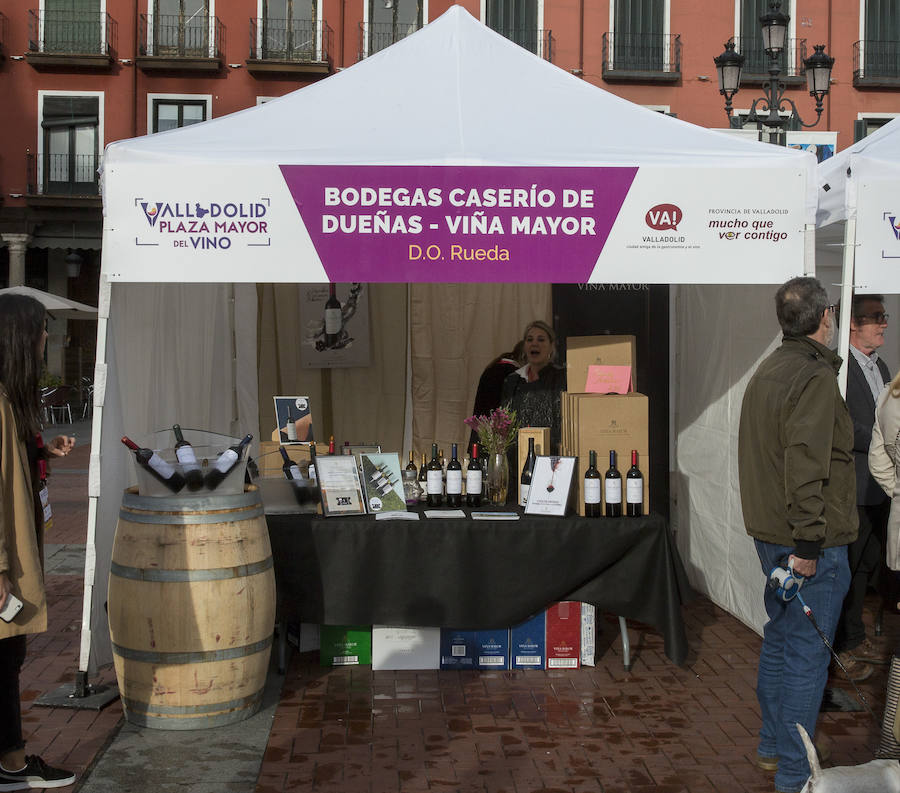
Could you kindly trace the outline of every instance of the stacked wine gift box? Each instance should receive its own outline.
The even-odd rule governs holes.
[[[628,514],[627,475],[635,456],[642,480],[641,514],[648,514],[649,494],[649,399],[635,390],[625,393],[582,393],[578,390],[586,387],[591,366],[630,367],[632,389],[636,367],[633,336],[599,336],[595,337],[570,337],[567,341],[567,381],[569,390],[561,395],[562,416],[561,437],[561,451],[563,455],[576,457],[578,461],[578,515],[586,515],[584,475],[587,470],[591,450],[595,451],[601,476],[610,460],[610,452],[614,452],[616,472],[623,478],[621,515]],[[606,509],[605,488],[601,488],[604,492],[603,514],[609,514]]]

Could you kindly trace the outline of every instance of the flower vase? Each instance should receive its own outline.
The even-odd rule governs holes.
[[[509,481],[509,471],[507,458],[505,452],[491,454],[488,458],[487,473],[487,498],[492,506],[504,507],[506,504]]]

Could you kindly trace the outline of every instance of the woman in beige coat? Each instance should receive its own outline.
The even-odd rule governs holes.
[[[40,402],[38,385],[46,341],[46,311],[41,303],[27,296],[7,294],[0,296],[0,614],[13,596],[22,602],[22,608],[9,621],[0,619],[0,790],[61,787],[73,783],[75,778],[70,772],[50,767],[37,756],[25,756],[21,720],[19,673],[25,657],[27,635],[47,630],[47,617],[42,565],[42,550],[44,511],[42,502],[48,457],[69,454],[75,439],[59,435],[45,447],[40,435]]]

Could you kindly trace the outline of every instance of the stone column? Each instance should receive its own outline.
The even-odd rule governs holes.
[[[8,286],[19,286],[25,284],[25,261],[27,245],[32,240],[32,236],[28,234],[15,233],[17,234],[2,234],[2,240],[6,242],[9,249],[9,281]]]

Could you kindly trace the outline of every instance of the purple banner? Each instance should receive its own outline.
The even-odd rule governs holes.
[[[584,282],[589,278],[638,169],[633,167],[366,166],[317,166],[285,165],[280,167],[305,225],[331,282]]]

